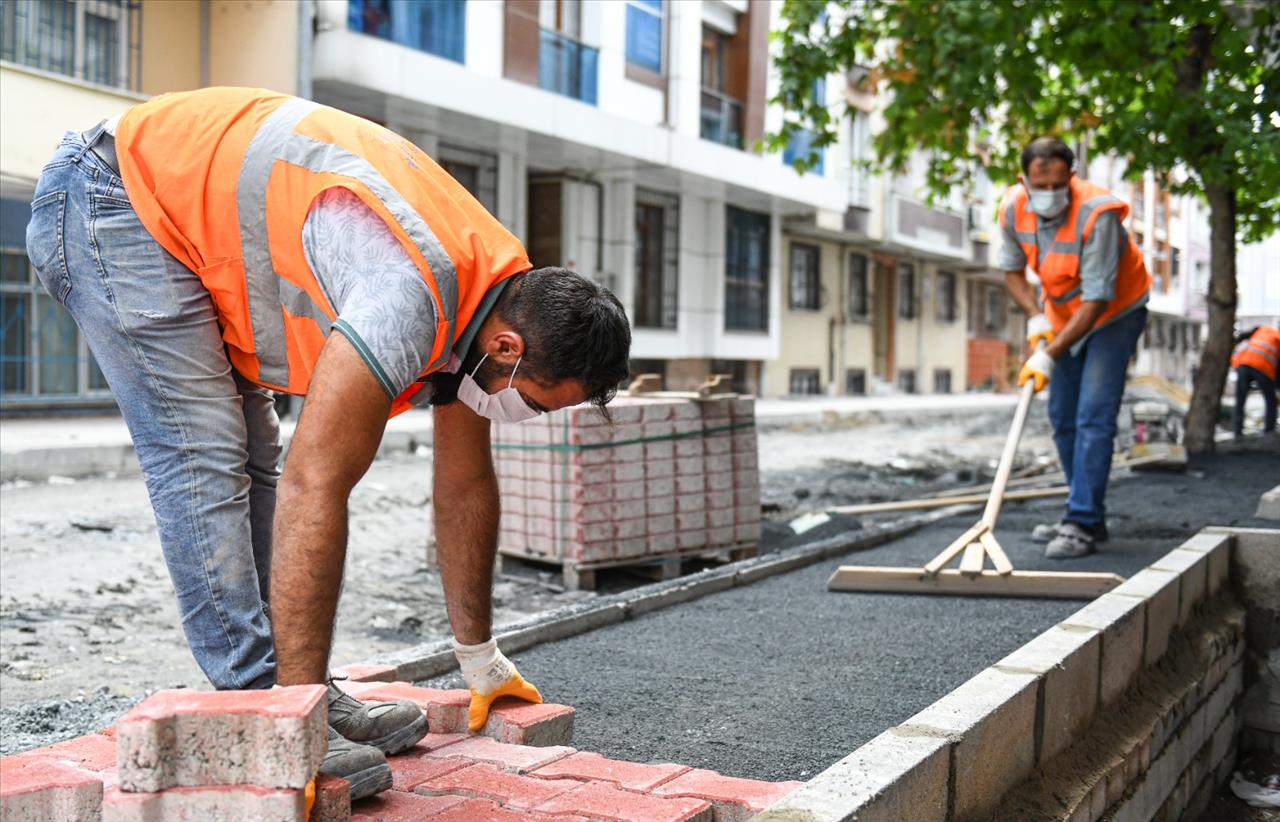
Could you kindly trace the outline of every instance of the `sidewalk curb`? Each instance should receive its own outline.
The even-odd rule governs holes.
[[[868,527],[849,535],[832,537],[789,552],[736,562],[673,580],[655,583],[579,605],[568,606],[494,632],[495,638],[505,653],[512,654],[540,645],[639,617],[658,610],[791,571],[854,551],[869,549],[904,536],[920,528],[967,510],[977,510],[975,505],[958,505]],[[355,664],[393,667],[397,680],[420,681],[446,674],[458,668],[450,640],[439,640],[398,651],[380,654]]]

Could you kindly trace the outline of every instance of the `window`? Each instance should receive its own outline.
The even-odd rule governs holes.
[[[348,29],[375,36],[461,63],[465,62],[465,28],[466,6],[465,0],[438,0],[410,3],[393,0],[348,0]]]
[[[907,394],[912,394],[916,393],[916,373],[914,369],[899,369],[897,376],[897,381],[899,390]]]
[[[957,316],[956,274],[950,272],[940,271],[937,275],[936,317],[939,322],[954,322]]]
[[[539,7],[540,34],[539,61],[539,87],[595,106],[597,100],[597,76],[598,50],[581,42],[581,0],[541,0]]]
[[[118,0],[5,0],[0,6],[0,58],[36,68],[111,87],[137,89],[140,75],[141,5]]]
[[[438,147],[436,159],[440,166],[453,177],[492,214],[496,211],[497,201],[497,156],[462,148],[442,144]]]
[[[627,0],[626,39],[626,58],[629,63],[659,74],[663,73],[663,43],[664,15],[663,0]]]
[[[849,258],[848,313],[850,319],[866,319],[870,314],[867,258],[853,253]]]
[[[916,308],[916,287],[914,265],[900,262],[897,266],[897,292],[898,316],[903,319],[915,319],[917,315]]]
[[[792,242],[790,252],[790,305],[791,309],[816,310],[820,309],[820,273],[819,266],[820,252],[819,247]]]
[[[821,393],[820,374],[819,369],[791,369],[789,377],[789,393],[795,395],[817,395]]]
[[[846,394],[857,396],[866,394],[866,373],[864,369],[848,369],[846,372],[845,388]]]
[[[935,369],[933,375],[933,392],[937,394],[946,394],[951,393],[951,369]]]
[[[741,149],[743,145],[743,102],[726,94],[727,68],[726,70],[729,40],[727,36],[704,25],[702,44],[702,84],[700,134],[702,138]]]
[[[726,287],[725,326],[727,330],[764,331],[768,330],[768,290],[770,242],[770,219],[768,215],[748,211],[729,206],[726,210],[726,256],[725,271]]]
[[[870,115],[862,111],[855,111],[851,119],[851,137],[850,148],[852,165],[850,171],[850,205],[862,207],[870,207],[870,191],[871,171],[866,165],[872,158]]]
[[[635,226],[635,271],[634,320],[637,327],[663,328],[672,329],[677,328],[678,290],[678,200],[675,196],[639,190],[637,194]]]
[[[27,260],[24,236],[30,212],[26,202],[0,199],[0,402],[6,406],[36,400],[64,400],[96,396],[110,403],[106,381],[87,349],[72,318],[43,288]]]
[[[982,330],[989,336],[998,336],[1003,335],[1006,326],[1007,306],[1005,289],[987,284],[984,288]]]
[[[811,152],[815,154],[814,165],[805,172],[811,171],[822,177],[824,169],[825,150],[820,148],[816,150],[812,148],[814,137],[814,132],[808,129],[793,132],[783,153],[783,162],[787,165],[792,165],[798,160],[808,161]],[[819,78],[813,82],[813,96],[815,100],[826,101],[826,84],[824,78]]]

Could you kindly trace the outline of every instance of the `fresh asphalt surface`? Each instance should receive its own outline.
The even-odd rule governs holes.
[[[835,593],[826,592],[826,579],[839,564],[920,566],[977,520],[977,513],[955,516],[887,545],[821,563],[512,656],[520,669],[552,701],[576,706],[574,746],[618,758],[643,762],[672,761],[733,775],[768,780],[809,779],[886,729],[901,722],[1080,607],[1073,601]],[[1035,523],[1056,520],[1062,508],[1059,500],[1007,504],[996,534],[1019,569],[1111,571],[1126,576],[1144,567],[1205,525],[1273,526],[1252,516],[1260,494],[1280,483],[1280,441],[1252,439],[1244,450],[1227,444],[1214,456],[1193,462],[1187,474],[1143,473],[1114,482],[1109,493],[1111,539],[1096,556],[1070,562],[1049,562],[1027,536]],[[447,676],[435,682],[457,686],[459,681]]]

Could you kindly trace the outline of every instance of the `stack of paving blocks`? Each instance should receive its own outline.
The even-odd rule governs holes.
[[[504,554],[558,563],[617,563],[684,552],[711,551],[758,544],[760,533],[760,492],[753,398],[743,397],[708,399],[621,397],[610,404],[611,425],[593,408],[580,406],[546,414],[520,424],[496,424],[493,429],[494,460],[502,496],[500,549]]]

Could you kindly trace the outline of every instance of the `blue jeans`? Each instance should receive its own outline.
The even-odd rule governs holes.
[[[68,132],[38,180],[27,235],[28,254],[43,286],[74,318],[109,384],[131,434],[157,520],[161,545],[175,591],[188,644],[204,673],[218,689],[267,688],[275,683],[274,646],[266,606],[272,523],[281,450],[279,426],[270,393],[244,380],[231,369],[209,293],[195,274],[162,248],[141,224],[116,173],[87,147],[80,134]]]
[[[1073,355],[1069,353],[1056,361],[1049,386],[1049,416],[1059,457],[1070,487],[1064,519],[1094,531],[1105,521],[1105,495],[1111,464],[1117,417],[1124,390],[1127,367],[1146,322],[1147,309],[1143,307],[1099,329],[1090,336],[1081,350]]]

